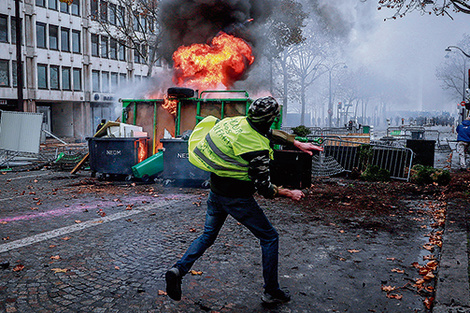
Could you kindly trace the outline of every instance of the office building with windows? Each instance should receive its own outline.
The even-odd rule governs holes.
[[[115,102],[114,91],[124,84],[146,78],[149,72],[147,62],[148,46],[140,42],[138,52],[129,43],[133,40],[113,38],[110,29],[123,26],[127,23],[140,25],[140,29],[150,29],[155,32],[154,22],[135,12],[125,12],[129,7],[121,6],[119,2],[96,0],[73,0],[70,4],[56,0],[23,0],[20,4],[20,14],[22,29],[21,45],[23,72],[23,112],[42,112],[44,116],[44,126],[56,136],[82,139],[93,134],[101,119],[113,120],[117,118],[113,108]],[[18,41],[16,37],[15,0],[0,1],[0,110],[15,110],[17,106],[16,46]],[[151,71],[158,71],[158,66],[153,66]],[[106,29],[101,25],[108,24]]]

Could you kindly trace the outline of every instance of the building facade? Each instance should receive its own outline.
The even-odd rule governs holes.
[[[24,102],[23,112],[42,112],[44,117],[44,128],[59,137],[70,137],[82,140],[86,137],[92,136],[101,119],[114,120],[119,117],[112,106],[116,103],[114,93],[121,85],[139,81],[148,77],[149,67],[146,63],[147,52],[136,53],[125,37],[121,40],[116,39],[109,30],[113,27],[125,26],[127,22],[136,24],[132,19],[133,14],[124,13],[127,8],[114,1],[82,0],[74,0],[69,4],[55,0],[23,0],[20,4],[20,13],[22,28],[21,44],[24,86],[23,91]],[[15,0],[0,1],[0,110],[15,110],[17,106],[16,47],[17,43],[15,21]],[[136,23],[141,25],[149,22],[140,20]],[[158,66],[154,66],[151,71],[158,71]],[[149,49],[143,43],[142,48]],[[110,26],[103,28],[104,23]]]

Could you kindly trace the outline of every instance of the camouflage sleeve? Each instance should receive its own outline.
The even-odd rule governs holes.
[[[275,185],[272,184],[270,180],[270,171],[269,164],[270,162],[269,153],[266,149],[266,151],[253,152],[243,155],[243,158],[249,161],[249,165],[248,174],[254,185],[254,186],[259,194],[266,198],[273,198],[277,195],[278,189]]]
[[[286,133],[286,132],[280,130],[272,129],[271,128],[269,137],[273,144],[286,145],[293,145],[294,143],[295,135]]]

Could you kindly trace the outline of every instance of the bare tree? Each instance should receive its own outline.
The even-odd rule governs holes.
[[[299,86],[299,93],[301,108],[301,115],[300,124],[305,125],[306,95],[307,90],[314,82],[317,79],[325,72],[320,66],[324,60],[324,54],[321,50],[322,45],[311,37],[311,41],[308,41],[300,45],[295,46],[291,53],[290,60],[290,66],[293,77],[297,82]]]
[[[461,12],[466,14],[470,14],[470,2],[467,0],[378,0],[378,9],[386,8],[395,11],[395,12],[391,18],[394,19],[404,17],[408,12],[415,11],[419,11],[423,14],[447,15],[452,19],[451,13]],[[360,0],[364,2],[368,0]]]
[[[446,55],[446,60],[436,68],[436,76],[441,82],[441,87],[448,92],[450,99],[458,101],[465,100],[468,95],[466,93],[466,80],[468,73],[468,69],[470,66],[470,59],[465,56],[458,50],[454,50]],[[465,34],[462,39],[457,45],[465,51],[470,51],[470,35]]]
[[[123,46],[134,51],[134,55],[140,62],[148,66],[147,76],[151,76],[154,64],[160,59],[156,52],[161,41],[161,32],[157,20],[159,5],[159,0],[117,0],[110,2],[99,0],[91,0],[91,9],[90,16],[93,21],[99,24],[99,29],[107,34],[111,41],[111,45],[118,43]]]

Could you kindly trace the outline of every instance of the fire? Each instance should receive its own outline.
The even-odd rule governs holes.
[[[247,69],[254,61],[254,57],[252,53],[252,49],[243,39],[221,32],[220,35],[213,38],[210,45],[204,44],[194,44],[188,47],[184,46],[180,47],[173,55],[175,71],[173,82],[179,86],[189,86],[201,89],[217,89],[222,83],[227,90],[235,81],[240,79]]]
[[[173,115],[176,115],[178,100],[176,99],[169,99],[169,98],[165,96],[164,98],[164,102],[162,105],[163,108]]]

